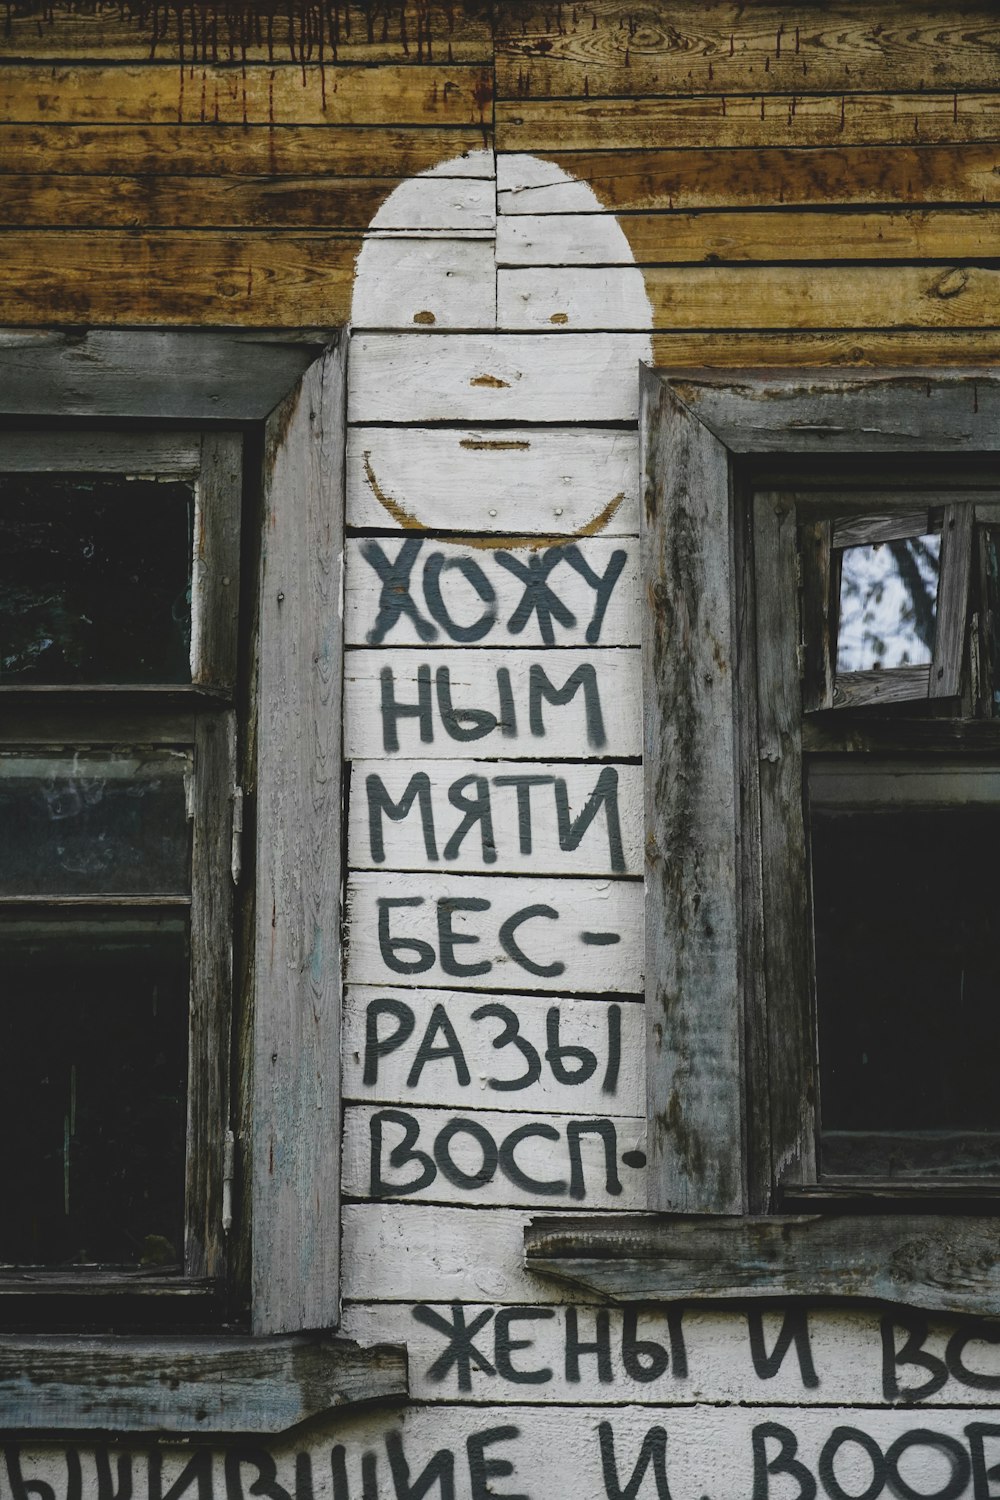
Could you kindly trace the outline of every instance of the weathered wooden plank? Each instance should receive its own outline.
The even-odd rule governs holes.
[[[996,84],[1000,38],[995,9],[984,0],[949,7],[943,14],[936,6],[888,0],[876,10],[840,2],[792,10],[775,3],[736,9],[724,0],[674,0],[668,13],[648,10],[638,16],[621,0],[601,0],[584,10],[550,10],[507,0],[498,7],[498,79],[501,95],[564,96],[583,93],[585,78],[591,96],[681,92],[720,93],[841,89],[991,88]]]
[[[3,356],[0,400],[5,413],[60,417],[174,418],[184,420],[262,420],[279,403],[323,347],[325,335],[301,338],[188,329],[175,332],[142,332],[95,330],[78,333],[0,329],[0,352]]]
[[[202,64],[184,67],[156,64],[40,67],[16,63],[3,66],[2,119],[10,123],[122,124],[333,125],[482,124],[491,98],[491,72],[479,66],[435,64],[424,67],[384,65],[376,69],[346,65],[321,67],[313,61],[304,65],[248,65],[246,69]]]
[[[0,1408],[6,1428],[57,1431],[86,1429],[140,1433],[277,1433],[327,1411],[368,1401],[401,1399],[407,1395],[406,1355],[400,1350],[328,1339],[255,1339],[233,1334],[223,1339],[200,1336],[195,1340],[87,1335],[73,1338],[7,1336],[0,1346]]]
[[[738,973],[739,921],[735,872],[739,869],[733,691],[736,634],[728,464],[725,448],[650,372],[643,381],[644,532],[642,542],[643,577],[650,606],[644,617],[644,757],[646,769],[646,946],[650,1154],[650,1207],[712,1214],[744,1210],[742,1022]]]
[[[988,367],[1000,362],[1000,331],[988,328],[970,330],[933,328],[895,331],[854,329],[843,332],[818,332],[811,330],[784,330],[780,332],[659,332],[653,335],[653,362],[656,366],[679,368],[698,366],[720,369],[787,368],[818,366],[847,368],[957,367]]]
[[[498,210],[501,216],[587,213],[566,173],[589,184],[598,199],[591,212],[643,213],[707,208],[885,204],[985,204],[1000,201],[1000,148],[993,143],[938,146],[902,145],[786,149],[779,147],[711,149],[650,147],[645,150],[547,151],[548,164],[535,160],[529,182],[518,169],[521,157],[501,155],[497,163]],[[625,219],[621,226],[631,235],[635,228]]]
[[[483,990],[531,988],[549,993],[639,993],[642,989],[642,887],[635,881],[463,876],[357,871],[349,878],[347,900],[350,941],[348,975],[352,983],[374,985],[399,984],[402,977],[418,977],[421,983]]]
[[[523,1236],[529,1217],[525,1211],[490,1209],[487,1234],[484,1230],[485,1218],[476,1207],[384,1202],[343,1204],[342,1287],[346,1313],[348,1301],[406,1302],[452,1300],[463,1301],[471,1296],[499,1303],[543,1304],[566,1301],[585,1302],[595,1299],[548,1276],[537,1276],[524,1269]]]
[[[717,1310],[701,1306],[659,1305],[638,1309],[535,1306],[527,1301],[507,1312],[487,1302],[465,1306],[466,1327],[478,1323],[477,1343],[486,1364],[441,1364],[457,1308],[441,1297],[420,1300],[423,1305],[366,1302],[345,1307],[344,1334],[362,1345],[405,1344],[409,1354],[410,1396],[418,1400],[511,1404],[524,1399],[529,1385],[532,1401],[605,1405],[624,1402],[681,1408],[698,1403],[754,1403],[804,1408],[834,1404],[877,1406],[887,1403],[894,1375],[903,1387],[929,1386],[920,1403],[932,1407],[977,1405],[986,1390],[1000,1389],[1000,1351],[989,1328],[972,1326],[962,1344],[962,1359],[945,1362],[955,1325],[934,1321],[917,1344],[925,1362],[908,1368],[905,1357],[893,1369],[893,1353],[901,1357],[910,1324],[891,1310],[808,1308]],[[512,1327],[523,1341],[520,1354],[510,1359],[505,1342]],[[791,1344],[781,1364],[771,1358],[784,1339]],[[576,1360],[573,1352],[580,1342],[590,1347]]]
[[[451,759],[458,743],[474,743],[478,754],[509,759],[599,756],[630,758],[640,754],[638,712],[640,677],[638,649],[480,651],[404,650],[351,650],[345,660],[346,752],[347,758]]]
[[[23,0],[12,8],[0,44],[0,58],[106,60],[215,61],[222,63],[313,61],[371,63],[390,61],[421,63],[436,59],[491,61],[492,44],[489,23],[475,8],[440,4],[384,6],[340,5],[332,14],[307,5],[292,11],[265,11],[250,5],[244,7],[204,5],[194,10],[146,7],[123,8],[100,4],[84,10],[67,3],[45,7]]]
[[[160,175],[48,174],[0,173],[0,215],[6,228],[69,224],[76,228],[187,228],[260,229],[365,230],[373,220],[395,223],[391,211],[382,216],[383,203],[397,185],[393,179],[355,176],[340,178],[310,174],[292,178],[262,172],[259,176],[170,176],[162,170],[168,163],[160,157]],[[427,200],[417,221],[400,227],[436,231],[473,226],[493,227],[493,188],[489,179],[457,178],[438,181],[427,179]],[[262,140],[257,165],[268,168],[267,153]],[[459,199],[469,194],[468,213],[463,221]],[[486,194],[490,201],[490,215],[477,202]]]
[[[414,537],[403,539],[351,539],[347,545],[345,636],[347,644],[510,646],[626,646],[639,645],[638,544],[635,538],[545,539],[525,546],[489,535],[452,542]]]
[[[490,329],[496,326],[495,253],[493,239],[388,237],[367,238],[358,256],[351,309],[353,329]]]
[[[647,267],[646,271],[576,267],[569,273],[559,268],[500,269],[497,274],[498,321],[510,329],[547,328],[555,315],[570,330],[646,327],[628,278],[644,283],[653,312],[653,327],[691,330],[713,326],[737,329],[795,328],[994,327],[1000,298],[1000,271],[991,266],[847,265],[822,266]]]
[[[50,324],[54,321],[189,325],[196,320],[233,325],[336,326],[348,320],[356,256],[361,237],[311,236],[174,231],[143,234],[141,238],[118,231],[35,232],[9,230],[0,239],[6,274],[0,287],[0,318],[8,322]]]
[[[344,1098],[359,1101],[530,1112],[639,1116],[644,1110],[644,1021],[641,1004],[558,998],[543,1001],[537,996],[487,996],[456,991],[353,987],[345,995],[342,1066]]]
[[[411,1199],[481,1206],[558,1206],[629,1211],[645,1205],[645,1119],[479,1112],[460,1114],[445,1110],[353,1105],[344,1111],[343,1188],[346,1196],[377,1201]]]
[[[615,1299],[632,1301],[756,1299],[794,1297],[869,1299],[937,1312],[993,1316],[1000,1290],[1000,1272],[993,1257],[1000,1221],[994,1218],[896,1214],[859,1216],[847,1214],[757,1217],[641,1219],[579,1221],[575,1227],[565,1219],[535,1220],[525,1235],[526,1262],[534,1269],[565,1278]]]
[[[379,761],[356,761],[352,769],[349,836],[352,865],[359,868],[419,869],[518,874],[595,875],[642,875],[642,779],[636,765],[535,763],[528,768],[518,762],[459,760],[430,762],[428,769],[417,769],[412,762],[395,764]]]
[[[980,209],[929,209],[904,212],[840,212],[822,211],[665,213],[626,215],[619,221],[626,237],[625,243],[606,235],[599,216],[583,214],[500,215],[497,226],[497,260],[500,267],[561,266],[641,265],[730,262],[944,260],[950,262],[989,258],[1000,234],[1000,211]]]
[[[634,535],[638,530],[638,446],[635,432],[581,427],[543,429],[511,428],[411,428],[355,427],[348,431],[347,525],[361,529],[402,528],[509,533],[518,536]]]
[[[500,98],[495,107],[496,148],[503,152],[532,152],[659,149],[666,140],[673,147],[763,147],[957,144],[995,142],[1000,118],[1000,95],[991,93],[852,93],[638,98],[628,94],[612,99],[533,100]]]
[[[732,382],[716,376],[683,375],[669,381],[680,402],[733,452],[798,452],[818,458],[824,452],[885,454],[906,451],[912,455],[942,452],[993,452],[1000,443],[1000,380],[986,369],[915,375],[911,372],[888,369],[878,372],[848,371],[796,378],[767,375]]]
[[[341,745],[341,644],[337,620],[343,533],[343,350],[331,349],[313,366],[267,424],[263,479],[263,553],[260,572],[257,757],[256,878],[250,1170],[252,1325],[257,1334],[334,1326],[339,1316],[339,1177],[336,1153],[331,1148],[339,1122],[340,951]]]
[[[417,340],[397,334],[362,334],[352,342],[352,375],[347,418],[353,423],[387,421],[396,423],[444,420],[455,422],[634,422],[639,412],[635,371],[640,360],[649,358],[649,339],[641,335],[622,334],[574,339],[571,335],[552,333],[547,336],[504,334],[488,337],[474,334],[428,335]]]
[[[124,432],[90,427],[86,430],[62,433],[6,430],[0,433],[0,468],[4,473],[47,471],[51,472],[126,473],[135,476],[197,477],[202,463],[202,438],[198,433]]]
[[[58,124],[0,124],[0,172],[42,175],[112,174],[169,177],[177,182],[189,176],[256,179],[265,173],[263,192],[269,178],[290,176],[313,184],[306,192],[315,196],[322,177],[356,183],[354,190],[331,180],[330,192],[365,191],[361,183],[368,178],[386,179],[378,190],[383,197],[402,179],[448,161],[450,174],[475,178],[492,174],[483,161],[484,130],[480,125],[424,124],[410,127],[351,124],[314,129],[310,126],[280,125],[247,126],[211,123],[145,125],[128,123],[78,125],[63,122]],[[361,218],[362,202],[353,209],[360,228],[369,221]]]

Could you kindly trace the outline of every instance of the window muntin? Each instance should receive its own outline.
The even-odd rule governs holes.
[[[98,468],[78,468],[79,435],[51,432],[0,443],[0,532],[8,544],[0,580],[0,1017],[6,1086],[0,1102],[3,1171],[17,1183],[17,1212],[0,1239],[0,1297],[49,1288],[56,1268],[82,1291],[116,1271],[186,1282],[222,1278],[225,1260],[222,1210],[231,997],[231,826],[235,740],[233,715],[241,464],[237,434],[148,434],[148,462],[135,435],[103,434]]]

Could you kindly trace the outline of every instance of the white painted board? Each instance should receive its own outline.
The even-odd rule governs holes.
[[[493,241],[455,237],[380,236],[367,238],[358,257],[352,300],[351,320],[354,328],[441,329],[490,329],[496,325],[495,253]]]
[[[344,1099],[459,1108],[637,1116],[645,1110],[643,1005],[633,1002],[484,994],[350,986],[345,997],[342,1039],[342,1084]]]
[[[638,758],[641,754],[641,655],[637,648],[481,651],[401,648],[396,650],[354,649],[345,653],[345,756],[349,759],[390,756],[402,759],[454,758],[460,745],[468,745],[470,754],[510,759],[607,757]],[[550,701],[558,694],[567,694],[565,703]]]
[[[601,1301],[551,1278],[524,1269],[524,1231],[533,1212],[490,1208],[488,1222],[478,1207],[385,1201],[346,1204],[342,1211],[342,1295],[346,1301],[428,1301],[476,1299],[500,1303],[548,1303]]]
[[[556,544],[506,547],[500,538],[482,538],[450,542],[418,536],[350,538],[346,548],[345,638],[348,645],[534,646],[638,646],[641,640],[637,539],[572,539]]]
[[[546,329],[556,319],[569,330],[637,329],[650,326],[652,320],[642,270],[618,265],[609,269],[574,266],[570,275],[560,267],[497,269],[497,316],[501,326],[513,329]]]
[[[351,864],[356,868],[403,870],[450,870],[499,874],[642,875],[643,788],[641,767],[631,764],[506,763],[501,761],[431,761],[423,768],[414,762],[358,761],[351,768],[349,843]]]
[[[577,212],[521,214],[515,210],[501,215],[497,223],[496,244],[497,263],[501,267],[544,266],[574,266],[633,265],[634,258],[626,237],[609,235],[606,215]],[[535,193],[555,191],[534,189]]]
[[[531,1114],[354,1105],[345,1109],[342,1190],[346,1197],[379,1201],[411,1200],[493,1207],[575,1208],[581,1211],[634,1210],[645,1208],[645,1119]]]
[[[611,537],[638,533],[638,437],[634,428],[494,427],[405,428],[360,426],[347,429],[347,525],[363,530],[392,528],[531,535],[577,535],[591,530]]]
[[[484,421],[545,423],[638,421],[638,365],[652,357],[650,336],[636,333],[610,333],[582,336],[571,333],[523,334],[429,334],[418,338],[398,333],[359,334],[352,340],[348,411],[349,422],[421,423],[440,420],[475,423]],[[518,326],[526,325],[526,314],[518,313]]]
[[[432,175],[423,173],[418,184],[408,183],[390,193],[371,220],[368,233],[447,231],[461,233],[493,233],[496,220],[496,197],[495,182],[491,175],[474,178],[460,173],[464,163],[459,161],[447,165],[458,170]],[[477,169],[487,173],[490,169],[486,163]]]
[[[944,1500],[985,1500],[996,1491],[995,1469],[1000,1460],[1000,1424],[995,1406],[936,1410],[882,1409],[850,1405],[781,1409],[765,1404],[692,1405],[654,1410],[645,1405],[568,1406],[536,1405],[533,1387],[524,1386],[524,1404],[501,1408],[440,1404],[355,1410],[312,1423],[271,1442],[245,1439],[198,1448],[131,1441],[109,1453],[105,1445],[8,1443],[4,1494],[51,1496],[51,1500],[111,1493],[113,1484],[136,1500],[167,1494],[210,1500],[250,1500],[250,1496],[328,1500],[396,1500],[408,1494],[455,1500],[625,1500],[748,1500],[785,1500],[911,1497]]]
[[[419,1299],[417,1305],[369,1303],[345,1307],[341,1333],[364,1344],[406,1344],[411,1394],[418,1399],[504,1404],[524,1401],[529,1386],[532,1400],[583,1404],[621,1402],[671,1405],[751,1401],[760,1405],[817,1406],[836,1402],[877,1405],[905,1399],[924,1388],[923,1404],[975,1406],[983,1401],[985,1389],[1000,1390],[1000,1348],[974,1329],[955,1360],[956,1325],[937,1323],[907,1351],[907,1329],[892,1311],[788,1308],[740,1311],[662,1305],[629,1310],[575,1306],[465,1304]],[[459,1318],[478,1327],[475,1344],[485,1363],[442,1362],[452,1343],[450,1332]],[[947,1373],[949,1343],[956,1374]],[[522,1342],[515,1354],[508,1344],[512,1337]],[[927,1364],[910,1362],[917,1351]],[[574,1353],[579,1344],[589,1345],[587,1352]]]
[[[643,987],[643,887],[639,881],[465,876],[356,871],[349,876],[347,899],[349,941],[348,976],[352,983],[399,985],[403,983],[482,990],[536,990],[559,994],[606,992],[641,994]]]

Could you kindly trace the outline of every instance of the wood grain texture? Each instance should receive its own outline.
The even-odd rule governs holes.
[[[638,532],[638,447],[635,432],[577,425],[546,428],[503,427],[473,428],[355,427],[348,430],[347,524],[356,528],[491,532],[546,537],[582,535],[627,536]],[[379,399],[373,381],[364,398],[365,408]],[[413,348],[413,355],[422,362],[423,348]],[[397,365],[402,375],[402,348]]]
[[[619,0],[601,0],[586,9],[552,11],[523,0],[503,0],[498,9],[498,78],[501,94],[569,96],[583,92],[585,77],[591,94],[793,92],[797,90],[856,89],[990,88],[995,84],[1000,56],[1000,34],[995,9],[984,0],[952,6],[945,14],[929,6],[889,0],[876,9],[842,3],[792,9],[774,4],[736,8],[724,0],[675,0],[667,12],[650,9],[638,14]]]
[[[918,93],[769,95],[763,92],[753,96],[712,96],[637,98],[628,93],[613,99],[534,100],[500,98],[494,112],[497,149],[504,152],[534,152],[662,149],[665,140],[673,147],[743,148],[890,145],[934,145],[995,142],[1000,111],[1000,95],[989,93]]]
[[[614,250],[599,217],[577,214],[501,215],[497,230],[497,260],[500,267],[549,266],[651,265],[740,262],[946,261],[990,259],[1000,233],[1000,211],[979,209],[913,209],[907,212],[753,211],[624,215],[619,221],[627,242]]]
[[[637,1117],[644,1111],[644,1023],[641,1005],[572,998],[504,995],[502,999],[457,991],[351,987],[345,995],[343,1046],[343,1087],[346,1100],[473,1109]],[[417,1062],[422,1043],[427,1036],[440,1055]],[[451,1057],[442,1052],[451,1042],[449,1024],[459,1045]],[[412,1018],[413,1028],[405,1042],[392,1045]],[[551,1065],[553,1041],[568,1050]],[[540,1061],[536,1080],[519,1083],[535,1071],[530,1049]]]
[[[352,377],[347,412],[351,423],[448,421],[453,422],[634,422],[638,415],[635,367],[650,354],[647,336],[614,333],[602,338],[575,339],[570,335],[526,336],[506,333],[490,338],[473,334],[421,335],[419,340],[398,335],[371,333],[355,338],[352,348]]]
[[[533,1269],[562,1277],[620,1301],[755,1299],[794,1296],[870,1299],[940,1312],[991,1316],[996,1305],[1000,1279],[993,1251],[1000,1228],[998,1219],[923,1215],[799,1216],[713,1218],[619,1219],[613,1225],[602,1221],[534,1220],[526,1235],[526,1263]]]
[[[642,990],[642,889],[637,881],[567,878],[556,881],[522,877],[353,871],[348,882],[347,913],[350,935],[347,976],[354,984],[393,985],[415,976],[421,984],[450,987],[460,979],[463,987],[478,990],[535,990],[555,994],[618,993],[639,994]]]
[[[502,755],[506,759],[577,758],[587,754],[629,759],[640,754],[640,731],[635,707],[640,689],[639,651],[633,648],[485,650],[351,650],[345,661],[345,753],[349,759],[453,759],[458,743],[474,744],[478,756]],[[554,693],[567,693],[566,702],[552,702],[545,681]]]
[[[1000,331],[993,328],[970,330],[932,328],[896,331],[853,329],[837,333],[790,329],[779,332],[715,332],[669,333],[661,331],[653,335],[653,364],[667,368],[680,369],[698,366],[716,369],[720,373],[727,369],[805,369],[819,367],[875,371],[880,368],[928,367],[985,368],[1000,361]]]
[[[339,1203],[336,1140],[339,1117],[340,928],[341,766],[341,651],[337,615],[342,559],[343,494],[342,437],[344,382],[341,351],[332,348],[319,359],[268,422],[264,469],[264,527],[259,608],[256,928],[251,1140],[250,1144],[253,1332],[269,1333],[334,1326],[338,1317]]]
[[[312,6],[268,12],[255,5],[206,5],[195,10],[135,6],[128,10],[100,3],[83,11],[70,3],[42,6],[23,2],[12,8],[0,43],[0,58],[76,60],[144,60],[234,63],[256,62],[347,61],[362,63],[491,60],[492,38],[487,18],[472,6],[433,4],[388,6],[339,4],[328,12]]]
[[[33,175],[133,175],[182,179],[192,176],[226,179],[292,177],[316,184],[325,179],[349,179],[357,184],[353,190],[333,181],[330,192],[365,191],[362,179],[385,178],[385,194],[400,180],[449,160],[451,173],[482,177],[483,128],[478,124],[361,125],[264,125],[260,128],[214,122],[183,124],[74,124],[68,123],[0,124],[0,172]]]
[[[351,306],[351,320],[353,329],[463,329],[494,329],[497,320],[494,246],[492,239],[445,237],[432,238],[388,236],[367,239],[358,257]]]
[[[12,415],[71,417],[259,421],[266,417],[323,348],[323,335],[276,337],[260,331],[248,334],[188,329],[175,332],[96,330],[64,332],[0,329],[0,408]]]
[[[577,192],[571,196],[564,172],[587,182],[599,200],[594,209],[624,214],[708,208],[752,207],[789,209],[800,206],[990,203],[1000,200],[1000,148],[993,143],[938,146],[900,145],[786,149],[780,146],[676,149],[652,144],[645,150],[545,151],[552,168],[548,176],[536,168],[531,184],[516,179],[509,156],[498,157],[498,206],[501,216],[585,212]],[[622,226],[631,233],[627,218]]]
[[[445,1110],[350,1105],[345,1109],[343,1148],[343,1191],[350,1198],[389,1202],[411,1199],[482,1207],[585,1207],[600,1210],[637,1211],[645,1202],[645,1118],[546,1115],[481,1111],[459,1115]],[[408,1154],[412,1150],[425,1153],[415,1159]]]
[[[196,1340],[104,1337],[89,1335],[69,1341],[51,1337],[5,1337],[0,1343],[0,1404],[7,1429],[75,1431],[88,1427],[112,1432],[274,1434],[324,1412],[374,1400],[390,1401],[407,1395],[406,1354],[401,1350],[332,1340],[225,1338],[202,1337]]]
[[[491,97],[491,74],[480,66],[434,64],[423,68],[388,65],[377,68],[250,64],[246,69],[205,65],[183,68],[157,64],[38,67],[14,63],[4,66],[0,119],[7,123],[67,124],[262,125],[478,125],[484,122]]]
[[[739,865],[733,691],[735,632],[728,457],[721,443],[649,372],[643,378],[643,579],[648,607],[644,616],[644,760],[646,775],[646,947],[650,1153],[650,1206],[712,1214],[738,1212],[744,1208],[742,1018],[738,977],[739,922],[735,874]]]
[[[200,321],[218,326],[336,326],[348,320],[358,237],[304,236],[176,231],[137,234],[80,230],[72,232],[8,231],[0,240],[6,273],[0,292],[0,318],[12,325],[92,322],[189,326]]]
[[[635,538],[586,537],[578,541],[547,538],[526,547],[497,534],[460,541],[410,537],[405,562],[400,539],[350,539],[346,545],[345,636],[346,645],[444,645],[535,647],[543,645],[573,646],[637,646],[640,638],[638,591],[638,544]],[[394,590],[401,584],[387,567],[390,562],[406,578],[413,610],[395,614]],[[536,591],[540,575],[547,590],[538,601]]]
[[[576,267],[571,277],[554,268],[500,269],[497,277],[498,319],[510,329],[547,328],[556,314],[569,330],[643,327],[627,277],[642,278],[653,310],[653,327],[692,331],[711,326],[736,329],[874,328],[995,327],[1000,299],[1000,271],[991,266],[944,265],[854,265],[839,263],[822,266],[648,267],[646,271]],[[796,253],[792,241],[787,253]]]

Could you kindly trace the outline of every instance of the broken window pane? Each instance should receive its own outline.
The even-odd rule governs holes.
[[[0,916],[0,1157],[6,1205],[0,1220],[0,1263],[54,1267],[94,1264],[139,1266],[176,1265],[182,1260],[188,1023],[188,925],[186,916],[95,913]]]
[[[190,839],[185,797],[193,766],[190,753],[167,751],[146,752],[69,751],[60,753],[0,752],[0,895],[79,894],[187,894],[190,889]]]
[[[0,683],[190,683],[191,603],[194,491],[190,483],[98,475],[0,474]]]
[[[839,673],[931,663],[933,658],[941,542],[940,533],[843,548],[841,566],[836,668]]]
[[[995,1060],[1000,1042],[1000,983],[997,978],[995,929],[1000,900],[1000,806],[990,806],[962,798],[962,778],[955,796],[930,805],[810,806],[820,1075],[822,1172],[827,1175],[981,1175],[1000,1171],[1000,1092],[996,1087]]]

